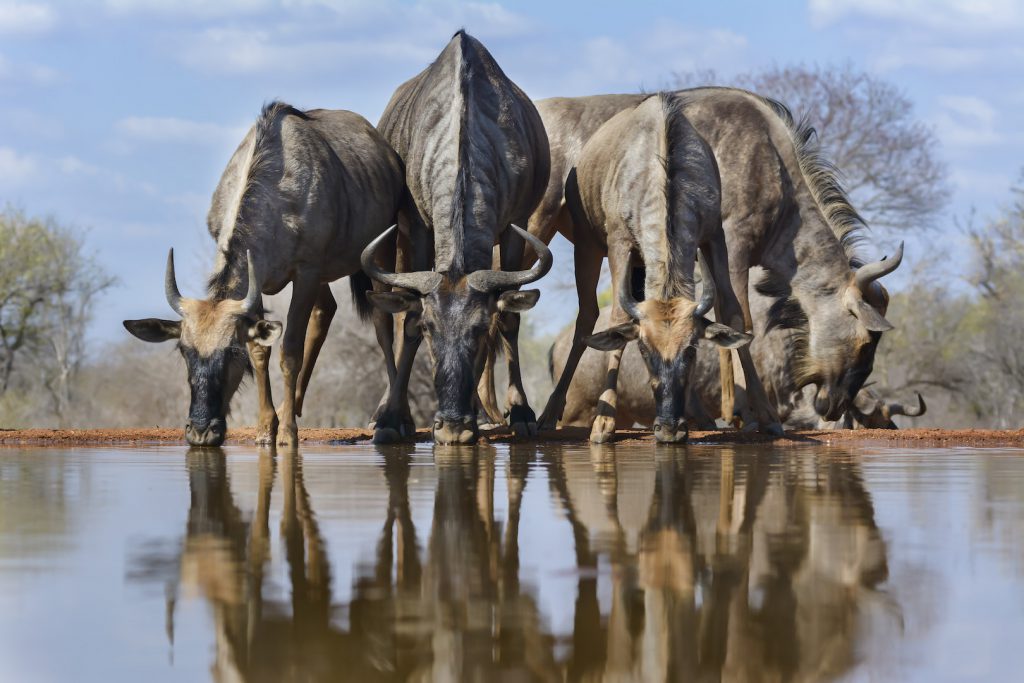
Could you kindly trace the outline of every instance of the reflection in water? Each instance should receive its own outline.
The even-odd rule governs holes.
[[[186,457],[190,493],[186,532],[169,600],[168,632],[173,642],[176,595],[199,596],[211,607],[215,633],[212,675],[216,681],[345,680],[644,680],[830,680],[849,672],[858,660],[859,639],[866,621],[884,619],[900,627],[900,609],[879,587],[888,576],[887,555],[857,460],[811,452],[657,449],[654,453],[606,446],[572,452],[550,446],[514,446],[501,458],[490,448],[437,449],[432,456],[436,478],[430,529],[416,529],[408,490],[415,454],[411,450],[383,449],[378,467],[388,495],[373,562],[357,562],[349,604],[332,601],[332,566],[297,452],[261,452],[255,512],[247,522],[234,501],[224,454],[218,450],[191,450]],[[520,579],[520,516],[529,475],[544,476],[563,519],[549,513],[549,524],[568,524],[574,545],[577,581],[571,636],[551,636],[534,587]],[[269,518],[275,480],[282,500],[280,530],[291,603],[263,599],[272,546]],[[501,521],[495,514],[496,468],[503,467],[507,507]]]

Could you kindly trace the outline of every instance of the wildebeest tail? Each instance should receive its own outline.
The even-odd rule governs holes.
[[[372,290],[373,286],[371,278],[361,270],[352,274],[349,279],[353,304],[358,315],[362,321],[366,321],[371,318],[373,311],[373,307],[368,296],[368,292]]]

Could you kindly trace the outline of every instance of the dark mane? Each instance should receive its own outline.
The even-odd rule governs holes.
[[[460,131],[457,156],[458,168],[452,200],[451,213],[452,261],[450,267],[451,276],[457,277],[465,273],[465,225],[466,199],[469,195],[469,185],[472,174],[471,169],[470,136],[466,134],[469,123],[473,70],[468,57],[469,37],[463,28],[453,34],[453,39],[458,37],[460,58],[458,77],[462,105],[460,115]]]
[[[685,199],[680,195],[686,193],[687,189],[682,183],[682,179],[686,177],[687,169],[680,167],[679,145],[685,145],[693,136],[693,131],[684,112],[685,107],[688,103],[688,98],[677,92],[662,91],[656,95],[660,99],[665,118],[666,148],[665,170],[666,174],[666,185],[667,227],[671,245],[680,244],[675,223],[677,203]],[[695,294],[693,277],[682,283],[684,294],[692,298]],[[669,261],[675,261],[679,256],[676,249],[669,247]],[[673,265],[672,272],[688,272]]]
[[[288,104],[274,100],[264,105],[254,125],[254,142],[246,176],[244,180],[231,235],[225,248],[222,252],[223,267],[213,273],[208,280],[208,291],[211,296],[223,295],[233,286],[232,273],[244,271],[246,258],[244,247],[260,218],[261,198],[276,190],[276,183],[283,170],[283,156],[280,141],[281,121],[288,116],[295,116],[303,120],[310,120],[310,116]]]
[[[864,233],[868,225],[852,205],[841,181],[841,171],[823,155],[816,131],[806,117],[797,123],[787,106],[774,99],[758,96],[785,124],[790,131],[801,170],[814,198],[832,230],[841,243],[853,268],[863,262],[855,250],[865,238]]]

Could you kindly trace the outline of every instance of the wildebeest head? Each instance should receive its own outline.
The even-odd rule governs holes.
[[[394,273],[383,270],[374,261],[374,251],[394,231],[395,225],[367,246],[362,255],[362,269],[377,281],[402,289],[389,292],[372,292],[370,297],[375,306],[389,313],[408,312],[418,314],[420,330],[425,338],[433,361],[435,388],[439,408],[432,428],[436,443],[473,443],[477,440],[476,389],[485,358],[487,335],[499,312],[523,312],[533,307],[539,298],[539,290],[518,291],[518,287],[536,281],[550,270],[552,259],[550,250],[538,239],[514,224],[513,229],[531,245],[540,259],[530,270],[512,272],[483,270],[456,277],[433,271]]]
[[[186,438],[190,444],[198,446],[217,446],[224,442],[230,401],[245,375],[252,370],[246,344],[252,342],[269,347],[281,333],[282,323],[260,319],[256,314],[260,293],[251,256],[247,254],[248,268],[248,292],[241,300],[225,298],[192,299],[183,297],[178,290],[174,270],[173,249],[168,256],[165,278],[165,293],[171,308],[181,316],[181,320],[144,319],[123,321],[125,328],[136,337],[147,342],[160,342],[176,339],[178,348],[186,363],[191,395],[189,413],[185,425]]]
[[[926,413],[927,407],[921,394],[917,392],[918,407],[907,407],[900,403],[889,403],[869,389],[865,388],[859,392],[850,409],[849,414],[852,418],[853,428],[861,427],[871,429],[890,429],[894,430],[898,428],[893,419],[897,415],[905,415],[911,417],[918,417]]]
[[[699,340],[706,339],[725,348],[739,348],[750,342],[753,337],[722,324],[709,321],[705,316],[712,307],[716,296],[714,282],[702,256],[698,256],[704,285],[700,303],[678,296],[667,300],[648,299],[637,303],[632,292],[632,266],[626,267],[618,289],[619,304],[632,320],[589,337],[585,341],[590,347],[603,351],[618,349],[635,339],[649,372],[655,399],[656,413],[654,432],[658,442],[680,442],[686,439],[685,401]]]
[[[806,357],[803,372],[805,382],[816,384],[818,388],[814,403],[815,411],[827,420],[838,420],[848,408],[872,371],[874,358],[882,332],[893,329],[893,325],[884,317],[888,304],[888,294],[878,279],[894,271],[902,262],[903,248],[902,242],[894,257],[863,265],[850,273],[848,282],[833,292],[828,292],[806,305],[817,307],[809,317]],[[834,298],[839,297],[838,306]]]

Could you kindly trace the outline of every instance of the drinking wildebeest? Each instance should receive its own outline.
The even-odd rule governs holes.
[[[348,111],[314,110],[303,112],[279,101],[266,105],[228,164],[215,191],[206,222],[217,245],[216,264],[205,299],[185,298],[177,288],[172,251],[168,258],[165,282],[166,300],[182,320],[128,320],[123,323],[130,333],[149,343],[175,339],[186,362],[191,396],[185,436],[192,445],[218,445],[224,441],[230,402],[245,375],[254,370],[259,399],[257,441],[265,443],[275,440],[280,419],[280,443],[294,445],[297,441],[296,417],[301,415],[304,393],[337,306],[327,283],[351,275],[353,297],[363,318],[373,312],[365,295],[372,282],[360,272],[359,256],[364,246],[393,223],[403,183],[400,159],[378,132],[363,117]],[[293,288],[281,354],[284,396],[279,412],[274,411],[268,373],[270,346],[281,333],[282,323],[263,320],[262,293],[275,294],[291,282]],[[374,315],[378,330],[391,324],[385,315]]]
[[[551,254],[544,244],[513,223],[526,221],[543,194],[550,168],[546,135],[534,105],[504,73],[480,42],[460,30],[431,65],[396,90],[378,126],[405,162],[407,188],[400,211],[397,273],[388,272],[374,265],[374,253],[388,235],[376,239],[363,253],[363,268],[371,277],[397,290],[372,294],[372,302],[382,310],[399,314],[398,328],[401,332],[397,384],[375,418],[375,441],[389,441],[411,433],[406,394],[410,368],[422,336],[426,336],[434,367],[435,388],[439,407],[433,426],[434,440],[440,443],[470,443],[477,439],[477,408],[476,385],[482,370],[487,338],[499,311],[524,311],[534,306],[540,292],[516,289],[540,278],[551,268]],[[527,405],[517,365],[510,374],[509,396],[514,406]],[[541,257],[534,267],[521,271],[525,237]],[[514,407],[510,418],[517,431],[528,430],[533,417]],[[505,327],[500,331],[509,342],[510,356],[517,357],[515,328]],[[492,252],[499,242],[501,270],[492,270]]]
[[[900,415],[911,417],[923,416],[928,408],[921,394],[917,392],[917,407],[906,406],[901,403],[886,401],[872,388],[866,386],[861,389],[845,414],[837,421],[825,421],[813,411],[813,394],[808,386],[795,397],[796,407],[791,413],[787,424],[797,428],[820,429],[885,429],[894,430],[899,429],[893,418]]]
[[[773,322],[802,330],[800,385],[816,384],[815,410],[821,415],[834,420],[843,414],[870,372],[880,333],[892,327],[880,312],[886,295],[877,280],[900,265],[902,246],[893,259],[863,265],[853,249],[864,224],[838,183],[834,168],[816,152],[813,129],[805,124],[796,125],[785,106],[745,91],[725,88],[700,88],[687,91],[683,113],[714,151],[722,182],[722,214],[733,286],[742,307],[742,320],[728,314],[722,322],[735,328],[752,329],[747,295],[750,266],[762,265],[770,275],[757,285],[780,300],[773,313]],[[580,98],[553,98],[536,103],[550,140],[552,164],[551,179],[542,203],[530,218],[529,231],[548,243],[557,230],[572,240],[572,225],[563,199],[565,182],[578,160],[583,145],[602,124],[623,109],[635,107],[646,95],[606,95]],[[740,349],[739,354],[753,406],[741,414],[746,424],[770,419],[770,403],[756,380],[755,366],[747,349]],[[540,421],[542,427],[553,427],[560,414],[562,397],[556,393],[551,397]],[[485,406],[494,400],[485,395]]]
[[[887,403],[868,387],[862,388],[840,422],[828,422],[817,415],[813,408],[814,392],[810,385],[801,390],[796,387],[798,354],[794,351],[799,331],[777,328],[765,331],[772,300],[753,291],[750,298],[755,336],[750,345],[750,351],[769,398],[786,428],[803,429],[867,428],[897,428],[891,417],[896,415],[921,416],[927,407],[918,393],[919,408],[906,407],[898,403]],[[642,357],[636,348],[627,348],[622,357],[619,369],[617,413],[623,425],[653,426],[657,408],[649,388]],[[691,397],[686,406],[686,415],[692,424],[704,429],[714,428],[714,418],[731,419],[722,413],[718,355],[708,347],[698,347],[691,383]],[[604,384],[607,361],[604,354],[588,349],[581,358],[568,392],[562,420],[565,425],[582,426],[590,423],[599,410],[597,397]],[[562,373],[572,344],[573,332],[570,326],[558,335],[550,350],[549,369],[553,381]],[[609,325],[610,311],[604,308],[596,325],[603,327]]]
[[[648,369],[656,407],[654,432],[658,442],[681,442],[687,433],[684,411],[688,382],[698,341],[704,338],[726,348],[737,348],[750,342],[750,336],[704,318],[716,301],[716,290],[724,290],[724,299],[732,296],[725,240],[721,225],[719,176],[711,150],[682,114],[686,96],[662,92],[614,116],[588,140],[566,185],[566,196],[573,222],[575,273],[580,306],[571,351],[555,392],[568,385],[585,344],[609,352],[605,386],[590,438],[598,444],[611,438],[615,430],[617,369],[624,345],[635,339]],[[607,256],[612,276],[611,328],[590,337],[595,317],[587,314],[598,309],[596,289],[602,261]],[[699,249],[704,292],[698,303],[695,296],[694,265]],[[643,276],[643,301],[636,301],[637,274]],[[642,274],[634,271],[634,257],[639,255]]]

